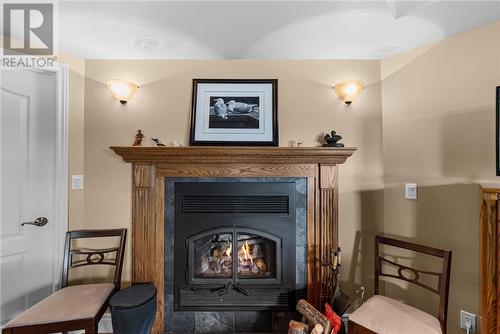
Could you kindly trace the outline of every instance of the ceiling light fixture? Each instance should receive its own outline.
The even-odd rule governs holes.
[[[348,107],[353,101],[361,92],[364,88],[363,82],[356,80],[350,80],[335,85],[333,88],[335,91],[339,99],[343,101]]]
[[[132,82],[122,80],[114,79],[110,79],[105,82],[106,86],[110,91],[114,98],[118,100],[123,104],[127,103],[127,101],[131,99],[139,87],[138,85]]]
[[[159,50],[162,43],[161,39],[155,36],[149,35],[144,35],[137,38],[133,41],[134,47],[142,51],[151,52],[157,50]]]

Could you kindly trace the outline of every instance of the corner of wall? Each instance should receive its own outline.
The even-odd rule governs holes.
[[[68,146],[68,175],[69,179],[68,183],[69,187],[68,192],[68,230],[84,228],[84,190],[71,190],[71,175],[84,175],[84,99],[85,65],[85,61],[68,55],[61,55],[59,60],[69,66],[69,93],[68,104],[69,114],[68,127],[69,131]]]

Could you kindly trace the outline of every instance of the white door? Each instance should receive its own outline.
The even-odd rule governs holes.
[[[61,124],[60,81],[58,72],[52,71],[20,70],[2,70],[0,81],[1,99],[0,120],[1,159],[0,250],[0,309],[2,325],[19,313],[52,293],[59,279],[56,266],[60,264],[63,253],[60,227],[66,223],[61,221],[61,214],[66,208],[66,198],[61,198],[60,188],[61,176],[67,177],[61,166],[61,147],[60,128]],[[29,224],[35,222],[41,226]]]

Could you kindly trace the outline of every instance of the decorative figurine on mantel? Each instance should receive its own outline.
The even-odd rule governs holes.
[[[338,141],[342,139],[342,136],[336,134],[336,131],[332,130],[330,134],[327,134],[324,136],[325,144],[323,144],[323,147],[344,147],[344,144],[342,143],[338,143]]]
[[[156,147],[161,146],[166,146],[165,144],[161,143],[159,139],[157,138],[151,138],[152,142],[153,140],[154,146],[158,146]]]
[[[142,146],[142,142],[144,137],[144,133],[143,135],[142,130],[139,129],[136,135],[135,136],[135,142],[134,140],[133,146]]]

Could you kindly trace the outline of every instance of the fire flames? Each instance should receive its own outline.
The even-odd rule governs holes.
[[[248,264],[249,266],[253,266],[253,258],[251,254],[250,253],[250,248],[247,241],[245,241],[245,244],[241,245],[239,250],[238,253],[239,260],[240,264],[244,264],[242,265]]]
[[[232,244],[228,242],[227,249],[226,247],[225,254],[226,256],[231,257],[232,248]]]
[[[237,272],[242,275],[249,277],[255,277],[255,275],[263,276],[267,276],[271,274],[264,258],[262,249],[260,245],[246,240],[242,240],[238,242],[237,251],[234,253],[232,240],[220,244],[215,247],[209,257],[206,258],[206,262],[202,262],[201,270],[205,276],[209,277],[221,274],[229,276],[232,272],[233,264],[233,256],[237,255]]]

